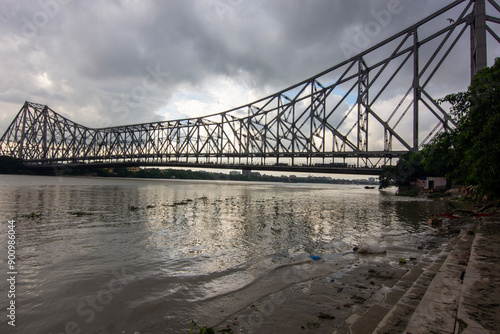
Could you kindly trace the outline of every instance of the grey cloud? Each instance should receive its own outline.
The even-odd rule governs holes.
[[[2,80],[0,84],[0,131],[4,130],[26,98],[45,104],[82,124],[96,126],[154,121],[163,118],[159,111],[167,109],[173,95],[186,83],[196,88],[209,84],[216,76],[228,76],[242,81],[252,88],[280,90],[345,60],[340,44],[352,41],[354,29],[374,20],[372,13],[386,9],[390,0],[355,0],[347,1],[314,0],[308,1],[294,0],[252,1],[248,0],[150,1],[145,2],[121,1],[70,1],[42,0],[44,4],[57,3],[59,7],[52,6],[53,15],[31,36],[15,47],[11,43],[0,52]],[[0,31],[4,45],[14,36],[23,37],[23,28],[27,29],[25,18],[33,24],[33,16],[43,10],[39,1],[6,1],[0,8]],[[391,16],[391,22],[370,41],[372,45],[417,21],[437,9],[447,5],[450,1],[420,1],[400,0],[401,13]],[[163,76],[161,81],[152,81],[147,69],[156,67],[168,75]],[[37,80],[44,72],[52,84],[48,86],[41,85]]]

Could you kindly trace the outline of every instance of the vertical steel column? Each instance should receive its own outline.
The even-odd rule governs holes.
[[[326,104],[326,100],[327,98],[326,93],[324,89],[323,88],[321,93],[322,97],[322,105],[323,111],[321,119],[322,119],[322,137],[323,153],[326,153],[326,145],[327,147],[326,138],[326,122],[327,124],[326,115],[326,108],[327,108]]]
[[[276,151],[275,149],[276,157],[276,164],[279,164],[279,155],[281,143],[280,133],[281,119],[281,99],[279,96],[277,100],[278,108],[277,106],[276,125]]]
[[[203,125],[203,120],[200,118],[199,117],[196,121],[198,124],[198,139],[196,145],[196,152],[197,156],[196,159],[196,163],[198,163],[199,159],[199,158],[201,155],[201,150],[203,146],[203,144],[201,141],[201,135],[202,137],[201,128],[202,123]]]
[[[418,33],[416,28],[414,34],[414,45],[413,54],[414,58],[413,89],[413,150],[418,152],[419,146],[419,103],[420,99],[419,68],[419,56]]]
[[[29,107],[28,102],[25,102],[24,107],[23,105],[22,125],[21,137],[19,146],[18,151],[18,158],[20,159],[24,159],[24,149],[25,135],[27,116],[28,111],[29,113]]]
[[[369,78],[368,70],[366,64],[362,58],[359,60],[358,79],[358,150],[363,151],[368,151],[368,106],[369,98],[368,94]]]
[[[292,165],[296,164],[295,163],[295,156],[297,143],[296,142],[296,122],[295,107],[295,103],[294,103],[289,107],[291,108],[292,120],[291,128],[292,130],[290,135],[291,135],[292,155]]]
[[[369,101],[368,98],[369,76],[367,67],[365,62],[363,58],[359,58],[358,77],[358,118],[357,122],[358,138],[358,142],[357,147],[359,151],[368,151],[368,105]],[[360,167],[360,159],[358,156],[357,161],[357,167]],[[363,163],[367,164],[366,159]]]
[[[312,166],[312,162],[313,148],[314,135],[315,107],[316,107],[314,99],[315,98],[314,93],[314,81],[313,81],[309,83],[310,87],[310,100],[309,104],[311,109],[309,115],[309,140],[308,151],[308,155],[310,158],[310,162]]]
[[[486,7],[485,0],[475,0],[474,9],[474,20],[471,26],[471,80],[474,75],[480,70],[487,67],[487,48],[486,35],[487,37],[486,28]]]
[[[262,138],[263,154],[263,158],[261,158],[261,162],[262,162],[264,166],[266,163],[266,159],[268,152],[268,123],[268,113],[266,112],[264,116],[264,133]]]
[[[224,146],[224,133],[223,128],[224,120],[224,116],[225,115],[221,114],[221,119],[219,124],[215,126],[217,126],[218,127],[217,132],[218,132],[217,145],[219,145],[218,152],[218,153],[220,157],[220,161],[221,165],[223,162],[223,158],[224,154],[223,150]],[[189,155],[189,154],[187,151],[187,155]],[[186,158],[186,162],[188,161]]]
[[[177,121],[175,127],[176,125],[176,135],[175,133],[176,140],[175,157],[176,157],[175,161],[178,162],[179,162],[180,152],[180,127],[181,125],[179,121]]]
[[[43,124],[42,143],[42,157],[43,159],[47,159],[47,150],[48,152],[47,143],[47,136],[48,108],[49,107],[45,106],[42,111],[43,120]]]
[[[246,132],[246,150],[245,148],[246,154],[246,163],[249,164],[250,152],[250,134],[251,110],[251,106],[249,106],[248,109],[247,125]],[[252,160],[253,162],[253,159]]]
[[[239,134],[239,151],[238,149],[239,157],[239,164],[241,165],[243,160],[245,160],[246,154],[246,146],[244,140],[245,142],[245,136],[244,132],[246,128],[246,122],[245,118],[241,118],[239,122],[240,123]]]

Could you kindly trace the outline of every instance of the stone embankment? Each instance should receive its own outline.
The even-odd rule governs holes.
[[[453,240],[442,247],[440,251],[425,257],[402,277],[399,281],[382,294],[376,294],[371,298],[372,305],[362,314],[353,314],[348,320],[350,334],[381,333],[403,333],[407,334],[428,333],[447,334],[472,333],[499,333],[500,323],[500,217],[487,217],[477,218]]]

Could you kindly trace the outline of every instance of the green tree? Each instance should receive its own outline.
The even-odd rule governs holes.
[[[24,170],[24,166],[22,160],[8,156],[0,156],[0,174],[18,174]]]
[[[467,91],[449,95],[442,100],[451,104],[451,111],[457,122],[457,128],[447,133],[443,133],[435,139],[431,145],[424,150],[426,170],[432,170],[447,171],[447,174],[454,183],[477,185],[480,191],[485,194],[500,194],[499,172],[500,150],[500,58],[497,58],[493,66],[479,71],[474,77]],[[442,156],[437,156],[437,152]]]
[[[455,130],[449,130],[451,131],[444,132],[440,134],[432,140],[430,145],[425,146],[422,152],[422,162],[424,166],[424,171],[426,176],[446,176],[449,180],[453,176],[450,174],[461,167],[459,159],[458,149],[456,147],[456,135]]]
[[[411,182],[415,181],[419,178],[426,175],[426,174],[422,160],[422,154],[419,152],[409,152],[400,158],[397,165],[385,169],[383,173],[379,178],[380,184],[379,188],[382,189],[391,186],[396,186],[400,188],[405,187],[409,187]]]
[[[117,175],[117,176],[122,177],[128,177],[129,175],[129,171],[125,168],[119,167],[121,168],[115,168],[114,171]]]

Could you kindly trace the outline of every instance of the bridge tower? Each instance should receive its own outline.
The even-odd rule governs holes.
[[[486,19],[486,0],[475,0],[474,9],[473,21],[471,24],[471,80],[474,75],[480,70],[487,67],[487,42],[486,38],[487,34]]]

